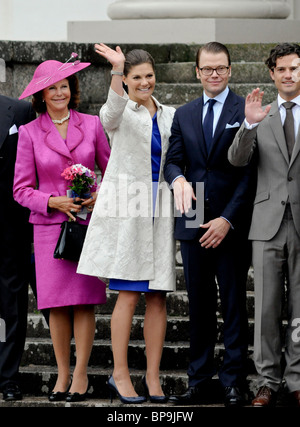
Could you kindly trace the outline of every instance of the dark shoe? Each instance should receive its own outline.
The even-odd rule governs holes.
[[[64,401],[66,398],[68,393],[66,392],[53,392],[53,391],[49,394],[48,399],[51,403],[52,402]]]
[[[68,392],[65,400],[67,401],[65,402],[81,402],[85,400],[87,396],[88,389],[85,393],[81,394],[77,392],[73,393]]]
[[[112,375],[108,378],[107,384],[110,390],[110,394],[111,404],[113,400],[113,394],[117,395],[122,403],[127,404],[139,404],[144,402],[147,400],[145,396],[127,397],[123,396],[119,393]]]
[[[14,383],[7,383],[3,388],[3,400],[7,401],[11,401],[22,400],[23,396],[18,384]]]
[[[65,397],[66,402],[81,402],[86,400],[84,399],[86,399],[89,387],[89,385],[88,384],[86,392],[81,394],[77,392],[72,393],[68,392],[66,394],[66,399]]]
[[[190,386],[185,393],[184,393],[180,395],[171,395],[169,398],[169,402],[174,403],[178,405],[192,405],[199,404],[203,401],[203,397],[202,393],[200,396],[199,390],[197,386]]]
[[[225,396],[224,403],[226,407],[240,407],[244,405],[245,403],[245,398],[242,393],[240,389],[237,387],[225,387]]]
[[[151,395],[149,394],[149,390],[146,382],[146,378],[145,375],[142,379],[142,383],[144,388],[146,397],[149,397],[150,402],[159,404],[166,403],[168,400],[169,399],[168,396],[162,395],[164,396],[159,396]]]
[[[300,407],[300,390],[296,390],[298,391],[295,391],[291,393],[290,392],[291,401],[292,405],[298,407]]]
[[[71,386],[71,382],[67,390],[64,392],[57,391],[57,392],[52,391],[48,396],[48,400],[51,402],[53,402],[64,401],[68,395],[68,392]]]
[[[257,407],[268,407],[275,406],[276,404],[277,393],[267,386],[262,386],[264,387],[260,387],[256,396],[253,400],[252,402],[252,406]]]

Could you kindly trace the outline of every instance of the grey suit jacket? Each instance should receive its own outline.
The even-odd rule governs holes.
[[[298,133],[291,159],[289,159],[283,128],[278,107],[277,99],[272,105],[271,109],[267,117],[255,128],[251,130],[247,130],[243,124],[239,130],[228,152],[228,158],[231,163],[236,166],[243,166],[249,163],[252,157],[255,156],[257,164],[257,188],[251,225],[249,236],[249,240],[258,240],[265,241],[272,239],[277,232],[281,224],[287,202],[290,202],[293,218],[297,232],[300,236],[300,132]]]

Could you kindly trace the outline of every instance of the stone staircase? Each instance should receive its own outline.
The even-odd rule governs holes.
[[[0,402],[0,406],[45,406],[49,407],[58,406],[100,406],[104,407],[113,406],[123,406],[117,399],[110,403],[106,380],[112,371],[113,363],[110,341],[110,318],[118,294],[114,291],[107,291],[107,304],[96,307],[96,327],[95,340],[89,364],[89,398],[86,402],[75,404],[66,404],[65,402],[53,403],[48,402],[47,395],[55,385],[57,371],[53,349],[47,324],[42,314],[37,311],[35,298],[30,289],[29,294],[29,305],[27,338],[21,366],[21,384],[25,396],[22,402],[6,403]],[[165,344],[161,364],[161,379],[166,394],[183,392],[187,385],[187,378],[186,371],[189,359],[189,341],[188,300],[186,292],[179,248],[178,244],[176,257],[177,261],[177,291],[168,295],[167,299],[168,321]],[[141,379],[145,372],[146,363],[143,338],[143,330],[144,298],[142,294],[134,317],[128,354],[128,358],[133,380],[137,391],[142,394]],[[252,275],[250,270],[248,282],[248,302],[250,333],[249,360],[249,380],[250,392],[255,386],[255,374],[252,359],[253,325],[253,284]],[[222,406],[222,391],[217,378],[214,378],[212,387],[209,391],[213,403],[204,406]],[[222,335],[222,319],[218,312],[219,324],[218,342],[216,346],[216,364],[220,363],[223,354]],[[75,365],[75,344],[72,340],[71,351],[71,365]],[[148,402],[142,406],[155,406]],[[173,407],[172,403],[163,406]]]
[[[37,312],[34,296],[29,292],[28,334],[21,369],[21,378],[25,399],[21,402],[1,404],[0,406],[66,406],[65,402],[50,404],[47,399],[47,394],[53,388],[56,378],[56,365],[48,327],[41,313]],[[165,344],[161,364],[161,380],[166,394],[183,392],[187,385],[186,371],[189,359],[188,303],[179,248],[178,244],[176,257],[177,283],[177,291],[167,295],[168,323]],[[160,102],[177,107],[201,95],[202,88],[195,76],[194,60],[198,46],[175,45],[170,49],[166,46],[150,46],[140,46],[150,51],[156,60],[157,68],[157,84],[155,94]],[[113,363],[110,341],[110,319],[117,293],[108,290],[108,303],[96,309],[96,335],[89,368],[89,399],[85,402],[74,406],[121,406],[118,400],[110,403],[106,380],[112,371]],[[259,87],[265,91],[265,104],[270,102],[276,97],[276,91],[265,66],[261,60],[267,58],[271,45],[233,45],[229,47],[232,57],[232,75],[230,87],[237,93],[244,97],[254,88]],[[145,371],[145,355],[142,331],[143,325],[144,299],[143,295],[137,308],[133,323],[128,357],[132,376],[137,392],[142,393],[141,378]],[[105,99],[108,88],[110,79],[108,65],[100,57],[101,81],[105,86],[101,90],[101,95],[89,92],[88,98],[83,94],[81,110],[96,115]],[[249,270],[247,293],[250,332],[249,337],[249,382],[250,398],[254,392],[256,379],[254,366],[252,361],[254,300],[252,272]],[[223,354],[222,333],[222,320],[219,310],[219,331],[216,349],[216,364],[220,363]],[[214,378],[211,393],[217,406],[222,406],[222,392],[217,378]],[[73,366],[76,355],[74,342],[72,346],[71,363]],[[126,46],[124,50],[129,50],[136,46]],[[86,51],[92,51],[89,46]]]

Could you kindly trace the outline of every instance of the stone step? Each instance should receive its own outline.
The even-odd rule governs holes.
[[[155,58],[156,64],[160,63],[171,62],[175,63],[178,62],[195,62],[198,49],[201,45],[193,44],[174,44],[170,45],[167,45],[169,51],[164,51],[164,46],[159,45],[153,46],[153,56]],[[274,46],[274,44],[262,43],[249,43],[245,44],[226,44],[230,53],[232,63],[239,62],[261,62],[266,60],[269,55],[270,51]],[[168,55],[168,62],[164,59]],[[148,50],[148,46],[146,45],[145,49]],[[149,46],[150,50],[152,46]],[[159,55],[160,51],[162,55]]]
[[[201,96],[202,94],[202,87],[199,82],[197,83],[157,83],[155,87],[154,95],[159,101],[162,104],[177,108]],[[258,87],[264,92],[264,104],[267,105],[276,99],[277,92],[275,86],[271,83],[261,83],[258,82],[254,83],[233,83],[229,85],[230,87],[236,94],[246,98],[250,92]],[[89,114],[98,115],[103,103],[99,103],[95,101],[86,101],[83,99],[80,105],[80,111]]]
[[[174,317],[188,317],[189,311],[189,305],[187,293],[184,291],[178,291],[173,293],[169,293],[167,296],[167,312],[170,320]],[[116,292],[112,292],[108,290],[107,293],[107,303],[96,308],[96,313],[107,314],[112,313],[118,295]],[[247,291],[247,305],[249,319],[254,317],[254,295],[253,291]],[[135,315],[144,315],[145,309],[145,300],[144,295],[141,295],[140,300],[136,308]],[[221,311],[220,301],[218,301],[218,305],[217,310],[219,318]]]
[[[48,394],[54,387],[57,375],[57,368],[52,368],[42,365],[32,365],[20,368],[24,393],[29,395],[38,396]],[[106,382],[112,371],[111,367],[107,368],[91,367],[88,368],[89,384],[89,396],[104,399],[109,399],[109,392]],[[187,385],[187,377],[186,372],[182,371],[171,372],[162,370],[160,374],[163,389],[167,393],[181,393]],[[142,394],[143,390],[141,382],[142,377],[146,371],[132,368],[130,369],[132,381],[138,393]]]
[[[182,105],[195,99],[202,95],[202,90],[201,85],[199,83],[157,83],[156,86],[154,96],[156,96],[162,104],[169,105]],[[275,86],[271,83],[254,84],[254,83],[234,83],[229,86],[235,93],[245,98],[249,93],[259,85],[260,89],[264,91],[264,103],[267,104],[272,102],[276,97],[277,92]]]
[[[178,62],[174,63],[156,64],[156,79],[157,83],[178,83],[182,84],[189,83],[199,83],[199,81],[196,77],[196,67],[195,62]],[[256,84],[271,83],[270,75],[267,66],[262,62],[236,62],[232,64],[232,75],[230,78],[230,85],[234,83]]]
[[[176,292],[168,293],[167,297],[168,309],[168,315],[180,315],[184,316],[188,315],[188,301],[183,270],[183,267],[177,265],[176,270]],[[111,313],[115,304],[118,292],[110,291],[107,286],[107,303],[101,306],[97,307],[97,312],[104,313]],[[249,269],[247,284],[248,302],[248,307],[249,317],[253,317],[253,293],[254,289],[253,278],[253,270]],[[29,312],[32,313],[36,312],[36,301],[32,293],[31,289],[29,289]],[[137,307],[136,314],[143,314],[145,305],[144,297],[142,294]]]
[[[158,99],[160,103],[177,108],[201,96],[202,94],[202,87],[200,83],[163,83],[157,82],[155,87],[154,96]],[[271,83],[259,82],[254,82],[246,83],[244,82],[230,83],[229,87],[237,94],[245,98],[254,89],[258,87],[264,92],[264,96],[263,101],[265,105],[269,104],[276,99],[277,93],[275,86]],[[105,101],[101,102],[92,99],[87,101],[83,99],[80,105],[80,111],[89,114],[98,115],[100,109]]]
[[[22,367],[33,365],[42,365],[52,367],[56,365],[52,342],[50,338],[27,338],[21,364]],[[170,371],[183,370],[187,369],[189,361],[189,341],[167,342],[164,343],[163,353],[161,361],[161,369]],[[113,359],[110,340],[96,339],[94,342],[90,359],[89,364],[91,366],[106,368],[113,366]],[[131,340],[128,349],[128,353],[129,367],[133,369],[146,369],[145,345],[143,340]],[[215,350],[215,362],[217,366],[221,365],[224,354],[224,348],[222,343],[216,345]],[[71,351],[70,360],[72,365],[75,365],[76,352],[74,340],[71,341]],[[254,372],[252,357],[253,349],[249,345],[249,374]]]
[[[33,406],[66,407],[70,406],[96,407],[104,406],[109,407],[118,407],[129,406],[123,404],[115,397],[111,403],[109,390],[107,386],[107,380],[112,372],[112,368],[89,367],[88,372],[89,384],[87,400],[85,402],[68,404],[64,402],[50,403],[47,398],[55,384],[57,376],[57,368],[47,366],[33,365],[20,368],[20,383],[24,396],[23,401],[15,402],[5,402],[0,400],[0,407],[28,407]],[[163,389],[166,395],[176,394],[180,394],[184,392],[188,385],[188,379],[186,371],[180,370],[175,371],[165,370],[161,370],[160,377]],[[193,406],[209,407],[210,406],[223,406],[223,390],[216,374],[207,390],[207,403]],[[138,394],[143,395],[144,393],[141,380],[145,374],[145,370],[135,369],[130,369],[130,372],[133,384]],[[250,406],[251,400],[256,393],[257,389],[257,374],[249,374],[247,378],[248,388],[248,404],[245,406]],[[279,406],[287,404],[286,392],[283,387],[279,394]],[[177,407],[169,402],[159,407],[173,407]],[[149,402],[136,406],[156,406]],[[71,372],[75,369],[71,366]]]
[[[57,368],[50,368],[46,366],[32,365],[31,366],[21,367],[20,372],[21,381],[20,382],[24,395],[28,396],[28,399],[38,396],[47,396],[54,386],[57,378]],[[110,394],[106,383],[113,370],[110,368],[105,369],[96,367],[89,367],[88,370],[89,383],[88,396],[91,399],[98,399],[105,400],[106,405],[111,405],[110,398]],[[167,395],[174,394],[179,394],[183,393],[188,385],[188,378],[186,372],[182,370],[172,371],[162,369],[160,373],[160,377],[163,390]],[[211,384],[208,390],[208,397],[211,402],[223,402],[223,392],[217,376],[214,376]],[[145,370],[135,369],[130,369],[130,372],[133,384],[138,394],[143,395],[144,391],[141,383],[142,378],[145,374]],[[247,379],[249,386],[249,394],[251,398],[255,392],[256,384],[256,375],[249,375]],[[124,406],[115,398],[112,404],[119,406]],[[61,405],[65,406],[64,401]],[[71,372],[74,370],[72,366]]]
[[[203,416],[202,408],[209,408],[224,407],[223,400],[224,393],[217,377],[214,377],[211,386],[207,388],[206,401],[200,404],[180,407],[170,402],[159,405],[150,402],[149,400],[141,404],[134,404],[128,405],[124,404],[115,396],[111,402],[110,394],[106,382],[110,372],[101,373],[89,372],[89,387],[86,400],[83,402],[74,403],[60,402],[49,402],[47,395],[53,389],[55,382],[57,373],[50,373],[37,366],[30,370],[22,371],[22,380],[21,384],[23,392],[23,401],[7,402],[0,400],[0,407],[74,407],[81,408],[92,407],[103,408],[97,414],[97,421],[113,421],[112,416],[118,416],[118,421],[122,421],[122,414],[141,414],[141,419],[144,426],[145,422],[155,422],[159,421],[157,417],[161,417],[160,421],[165,421],[167,416],[170,422],[170,413],[193,414],[192,421],[198,420],[200,425]],[[176,394],[184,392],[187,386],[187,379],[185,373],[173,375],[162,373],[161,377],[164,391],[167,394]],[[248,378],[248,384],[249,388],[246,397],[247,401],[245,407],[251,407],[251,401],[255,395],[257,390],[257,378],[253,376]],[[292,407],[285,389],[281,389],[279,393],[277,407]],[[144,391],[141,385],[141,379],[145,372],[137,372],[132,374],[132,378],[136,389],[139,394],[143,395]],[[220,422],[224,421],[224,416],[229,415],[232,422],[232,414],[227,412],[220,414],[222,418]],[[179,418],[173,419],[173,423],[183,421]],[[213,415],[215,422],[217,414],[215,411]],[[36,393],[42,388],[43,390],[41,394]],[[249,413],[247,413],[247,420],[249,417]]]
[[[133,404],[127,405],[120,402],[119,399],[114,399],[112,403],[109,399],[101,399],[88,397],[84,402],[70,403],[64,401],[60,402],[49,402],[48,397],[40,397],[24,396],[22,401],[8,402],[0,401],[0,408],[55,408],[69,407],[76,408],[101,408],[101,412],[97,411],[97,421],[111,422],[130,421],[135,424],[138,422],[133,418],[134,413],[141,417],[144,426],[147,421],[152,419],[152,422],[157,422],[160,418],[165,421],[167,416],[170,421],[173,416],[174,424],[177,419],[182,422],[181,415],[175,415],[178,411],[178,407],[168,402],[158,406],[158,405],[148,401],[141,404]],[[190,406],[184,409],[184,414],[191,414],[193,420],[195,418],[195,411],[199,408],[211,408],[224,407],[220,399],[220,403],[215,403]],[[170,415],[171,411],[176,413],[174,415]],[[246,407],[250,406],[250,401],[246,406]],[[182,409],[181,410],[180,414],[183,414]],[[73,414],[75,422],[75,413]]]
[[[47,395],[53,388],[56,378],[56,372],[53,377],[47,373],[43,373],[37,374],[36,372],[28,373],[22,372],[22,377],[24,384],[22,390],[27,392],[23,394],[23,401],[7,402],[0,400],[0,408],[8,407],[12,408],[19,407],[25,408],[36,407],[50,408],[55,407],[102,408],[97,414],[97,421],[126,421],[122,418],[122,414],[131,414],[131,418],[126,420],[133,422],[132,418],[132,414],[140,414],[143,425],[147,422],[167,421],[171,422],[172,413],[176,415],[173,415],[172,424],[182,421],[181,416],[176,416],[177,413],[182,414],[192,414],[192,421],[198,420],[200,425],[203,418],[203,408],[211,408],[224,407],[223,399],[224,393],[222,388],[217,378],[213,379],[211,387],[207,390],[206,401],[200,404],[181,407],[170,402],[159,405],[150,402],[149,400],[141,404],[132,404],[128,405],[124,404],[115,396],[111,402],[110,393],[106,383],[108,376],[105,374],[103,379],[98,377],[93,374],[89,374],[89,382],[90,386],[88,391],[86,400],[82,402],[70,403],[64,401],[60,402],[49,402]],[[251,402],[257,391],[257,381],[256,377],[250,377],[248,380],[249,389],[247,394],[245,408],[252,407]],[[281,389],[279,393],[277,403],[277,407],[292,407],[289,397],[285,389]],[[220,414],[220,422],[224,422],[224,416],[229,416],[228,421],[232,421],[232,414],[227,412]],[[139,386],[135,389],[142,395],[144,394],[143,387]],[[186,390],[187,382],[185,379],[186,386],[180,387],[180,391],[175,393],[181,393]],[[40,387],[42,383],[43,392],[39,395],[35,393]],[[167,395],[168,393],[168,385],[162,387]],[[218,413],[214,412],[213,416],[215,423]],[[179,378],[174,378],[175,387]],[[144,373],[140,373],[139,382],[144,374]],[[247,419],[252,415],[247,412]],[[45,377],[51,379],[45,381]],[[119,419],[112,419],[113,416]],[[43,379],[39,378],[43,375]],[[27,386],[31,383],[31,387]]]
[[[189,337],[189,317],[174,316],[172,317],[169,316],[167,322],[166,338],[165,341],[168,342],[177,343],[183,341],[188,341]],[[28,314],[27,338],[32,340],[35,339],[42,339],[50,337],[49,329],[43,316],[44,315],[38,313],[38,314]],[[111,314],[96,314],[96,319],[95,340],[110,340],[110,326]],[[135,315],[133,319],[131,331],[131,340],[143,340],[143,333],[144,315]],[[218,319],[218,327],[217,342],[222,343],[223,341],[223,322],[221,316]],[[253,319],[249,319],[249,343],[251,346],[253,342],[254,324]]]
[[[167,312],[170,319],[173,317],[188,317],[189,311],[189,305],[187,293],[184,291],[178,291],[173,293],[169,293],[167,296]],[[114,308],[118,295],[118,293],[113,291],[107,290],[107,301],[105,304],[96,306],[95,310],[97,314],[111,314]],[[254,317],[254,293],[251,291],[247,291],[247,305],[249,319]],[[142,294],[136,308],[135,315],[144,315],[145,309],[145,298]],[[29,308],[29,313],[37,313],[35,297],[30,293],[29,300],[30,303]],[[218,312],[221,313],[220,300],[218,306]]]

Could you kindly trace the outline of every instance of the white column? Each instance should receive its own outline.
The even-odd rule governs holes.
[[[299,20],[300,18],[300,0],[294,0],[294,19],[295,19]]]
[[[108,6],[108,15],[112,20],[137,19],[158,19],[211,18],[266,19],[283,19],[288,17],[291,11],[290,7],[286,0],[269,1],[261,0],[164,0],[117,0]]]
[[[11,38],[12,34],[12,30],[13,10],[13,0],[0,0],[0,39],[4,40],[8,40]]]

